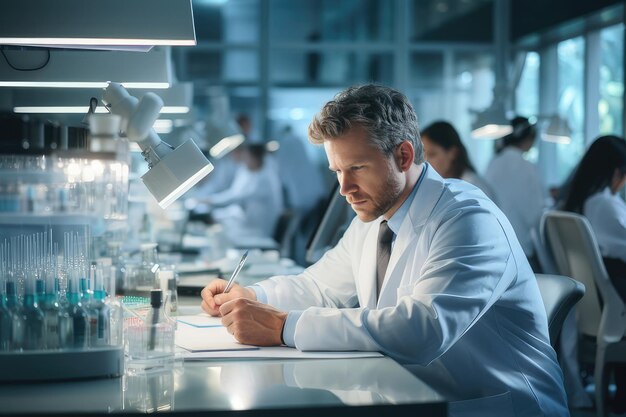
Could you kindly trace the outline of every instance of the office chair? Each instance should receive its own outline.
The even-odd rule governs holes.
[[[551,251],[549,249],[545,240],[545,234],[544,230],[545,226],[543,220],[538,228],[535,227],[530,230],[530,236],[538,263],[541,269],[541,273],[546,274],[558,274]]]
[[[280,251],[281,257],[288,258],[292,257],[292,250],[293,242],[302,218],[301,214],[296,209],[285,209],[281,214],[278,220],[274,231],[273,238],[277,243],[278,245],[277,249]]]
[[[548,320],[550,340],[552,346],[556,349],[563,323],[568,314],[578,301],[582,298],[585,293],[585,286],[581,283],[568,277],[560,275],[544,274],[535,274],[541,295],[546,311]]]
[[[577,314],[579,333],[596,338],[596,347],[594,376],[596,387],[595,394],[597,415],[606,416],[606,401],[610,376],[610,364],[626,362],[626,341],[624,337],[626,329],[626,306],[613,286],[606,271],[595,236],[587,219],[579,214],[557,211],[544,214],[547,237],[559,272],[582,282],[586,288],[586,293],[578,305]]]

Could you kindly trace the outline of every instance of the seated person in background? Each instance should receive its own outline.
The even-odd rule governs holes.
[[[192,188],[186,196],[185,202],[185,206],[190,212],[189,220],[199,220],[209,224],[213,222],[210,212],[210,208],[208,204],[200,202],[207,196],[230,189],[234,180],[237,169],[244,163],[242,162],[244,151],[242,146],[239,146],[220,159],[216,159],[211,161],[214,166],[213,171]]]
[[[421,137],[423,144],[426,159],[437,172],[444,178],[455,178],[463,180],[480,188],[493,202],[495,197],[492,189],[477,173],[469,158],[467,151],[456,129],[449,123],[445,121],[437,121],[424,128],[421,132]]]
[[[608,273],[615,287],[626,302],[626,204],[618,193],[626,183],[626,141],[622,138],[614,136],[601,136],[593,142],[583,157],[576,170],[562,207],[565,210],[582,214],[587,217],[594,231]]]
[[[357,215],[338,244],[299,276],[275,276],[249,288],[235,286],[224,295],[225,280],[215,280],[202,290],[202,309],[214,316],[222,316],[222,322],[240,343],[267,346],[285,344],[302,350],[351,351],[379,351],[393,358],[416,374],[427,373],[438,380],[449,399],[481,398],[482,411],[501,416],[568,416],[561,371],[549,341],[547,319],[535,278],[507,218],[481,191],[462,181],[445,181],[424,160],[416,115],[407,97],[392,89],[372,84],[346,89],[325,105],[309,126],[310,141],[324,146],[331,170],[336,174],[341,192]]]
[[[490,162],[484,176],[494,192],[497,204],[507,217],[510,222],[525,253],[533,267],[538,267],[531,235],[531,230],[538,229],[541,216],[545,207],[544,187],[538,171],[535,166],[524,158],[523,154],[532,147],[536,137],[536,127],[523,117],[516,117],[511,122],[513,129],[512,133],[502,138],[496,154]]]
[[[626,183],[626,140],[616,136],[601,136],[594,141],[584,155],[574,174],[563,204],[562,209],[578,213],[586,216],[593,230],[609,276],[615,288],[626,303],[626,204],[618,193]],[[617,389],[614,396],[613,411],[620,413],[626,412],[626,366],[620,365],[615,367],[615,380]]]
[[[197,198],[199,202],[210,205],[212,218],[217,222],[223,224],[227,235],[243,235],[272,237],[278,220],[283,210],[283,199],[280,179],[275,171],[269,164],[265,164],[265,146],[261,144],[241,145],[241,163],[236,172],[231,186],[226,190]]]

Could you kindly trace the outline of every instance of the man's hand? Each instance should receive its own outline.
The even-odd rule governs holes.
[[[232,286],[229,292],[225,294],[222,294],[227,284],[227,281],[220,279],[215,279],[208,284],[201,292],[202,300],[201,306],[204,311],[212,316],[220,316],[220,311],[219,310],[221,305],[231,300],[239,298],[243,298],[251,300],[256,300],[256,295],[254,291],[250,289],[242,287],[236,284]]]
[[[235,339],[241,343],[260,346],[274,346],[282,344],[281,338],[281,334],[287,317],[287,313],[278,310],[268,305],[255,301],[243,298],[240,298],[223,303],[219,309],[222,316],[222,323],[227,328],[228,332],[234,335]]]

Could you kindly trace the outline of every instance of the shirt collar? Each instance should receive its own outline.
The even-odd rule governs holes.
[[[401,226],[410,208],[412,202],[422,181],[429,166],[428,163],[424,162],[423,169],[413,189],[401,206],[392,216],[388,221],[389,228],[393,231],[394,237],[397,236]]]

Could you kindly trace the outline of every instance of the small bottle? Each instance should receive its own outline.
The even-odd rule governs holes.
[[[116,294],[111,294],[114,296],[118,294],[124,294],[125,286],[124,278],[125,278],[126,269],[125,265],[124,258],[121,251],[121,242],[108,242],[108,248],[107,255],[111,258],[116,280],[115,284]]]
[[[123,346],[123,310],[122,305],[116,296],[116,286],[117,278],[115,272],[115,267],[112,266],[108,268],[111,271],[108,276],[103,274],[104,287],[106,294],[104,301],[109,310],[109,317],[110,321],[109,326],[110,333],[109,340],[109,344],[113,346]],[[108,262],[104,262],[103,268],[106,269]]]
[[[46,331],[46,346],[48,349],[69,348],[72,344],[72,320],[67,309],[61,303],[59,299],[58,286],[58,279],[55,279],[55,284],[53,289],[44,295],[45,301],[42,306],[44,316]]]
[[[89,332],[88,321],[89,317],[87,312],[83,306],[78,292],[76,286],[76,281],[73,279],[68,279],[67,297],[69,304],[69,314],[72,319],[72,342],[71,347],[80,349],[88,348]]]
[[[11,343],[10,350],[18,350],[22,348],[22,346],[24,335],[24,325],[22,315],[22,306],[18,299],[15,281],[11,280],[6,282],[6,306],[11,315],[11,319],[12,323],[11,328]]]
[[[162,269],[158,271],[159,287],[163,292],[166,306],[168,310],[168,313],[176,311],[178,302],[177,297],[177,289],[176,274],[175,270],[167,268],[169,269]]]
[[[157,243],[146,243],[141,245],[142,261],[141,266],[139,269],[136,284],[136,290],[149,292],[148,291],[157,287],[158,283],[156,274],[159,269],[157,250]]]
[[[145,323],[147,331],[147,358],[162,361],[168,361],[173,359],[174,353],[174,327],[172,321],[170,321],[164,311],[162,293],[160,289],[151,290],[150,299],[151,308],[146,319]]]
[[[44,342],[47,349],[54,349],[58,348],[58,315],[50,309],[48,307],[48,302],[45,289],[45,281],[42,279],[37,279],[35,283],[35,293],[37,302],[43,313],[44,317],[44,324],[46,335]]]
[[[24,297],[24,303],[22,311],[22,316],[24,329],[23,333],[22,346],[24,350],[40,350],[45,348],[46,332],[43,312],[38,302],[38,299],[32,287],[33,285],[33,281],[29,281],[26,286],[26,291]]]
[[[90,301],[88,309],[90,324],[90,346],[97,347],[107,346],[110,341],[110,313],[108,305],[104,301],[106,295],[101,277],[98,270],[96,262],[91,263],[91,280],[94,284],[93,298]]]
[[[12,332],[12,318],[11,313],[6,305],[6,299],[4,293],[4,289],[0,295],[0,351],[6,351],[10,350],[11,346]]]

